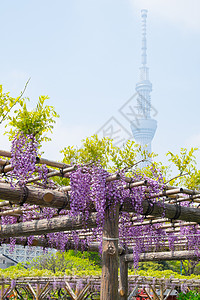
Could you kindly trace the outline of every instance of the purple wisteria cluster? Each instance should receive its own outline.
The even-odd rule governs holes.
[[[47,185],[47,179],[48,169],[46,165],[36,166],[36,162],[38,153],[38,144],[33,134],[27,135],[19,131],[15,136],[12,142],[11,149],[11,158],[10,162],[13,169],[11,173],[11,184],[13,187],[13,182],[18,185],[24,187],[28,179],[32,178],[35,171],[37,171],[39,177],[41,182]]]
[[[101,233],[104,222],[105,211],[107,207],[119,205],[122,207],[124,203],[132,205],[135,211],[134,217],[137,217],[137,221],[142,222],[144,219],[144,213],[142,204],[143,200],[147,197],[151,198],[150,206],[151,205],[158,200],[152,197],[161,190],[160,182],[148,179],[148,189],[144,186],[137,186],[133,188],[126,188],[127,184],[123,173],[118,173],[120,180],[105,180],[111,175],[99,165],[93,165],[89,167],[78,166],[77,170],[71,174],[71,196],[70,200],[71,210],[71,214],[74,218],[79,214],[84,215],[86,224],[87,224],[87,220],[92,209],[97,210],[97,228],[95,232]],[[126,246],[134,240],[134,259],[137,266],[139,259],[139,254],[146,249],[153,239],[149,233],[149,243],[144,242],[144,228],[151,233],[153,228],[154,234],[156,231],[156,239],[154,236],[154,242],[160,243],[162,234],[160,229],[155,226],[147,228],[142,226],[134,227],[129,213],[121,212],[120,214],[119,227],[119,235],[122,246]],[[140,181],[146,179],[140,175],[134,174],[134,182]],[[92,235],[97,239],[97,234]]]
[[[37,154],[38,144],[35,138],[32,134],[28,135],[25,135],[21,132],[16,134],[12,142],[11,151],[11,160],[10,162],[13,169],[11,173],[11,183],[13,183],[14,179],[17,181],[15,182],[21,186],[24,186],[29,178],[31,178],[31,177],[35,171],[35,166]]]
[[[138,182],[142,180],[147,180],[147,186],[138,186],[127,188],[127,184],[123,173],[120,173],[120,180],[105,180],[111,175],[99,165],[94,165],[89,167],[81,166],[71,175],[71,213],[74,217],[81,213],[85,218],[87,227],[87,219],[92,209],[97,210],[97,227],[94,231],[93,236],[95,240],[101,241],[101,236],[105,213],[106,208],[112,205],[120,204],[121,208],[125,203],[133,206],[135,213],[131,214],[122,211],[120,212],[119,227],[119,237],[120,245],[125,248],[132,243],[134,258],[134,266],[137,267],[139,262],[140,253],[151,251],[160,251],[168,247],[172,252],[175,248],[175,242],[180,241],[182,237],[179,238],[173,230],[168,232],[161,227],[162,223],[142,225],[141,223],[145,220],[146,213],[143,209],[143,201],[147,200],[151,208],[156,202],[161,208],[163,212],[162,218],[165,216],[164,203],[159,197],[155,196],[163,191],[164,185],[160,170],[156,171],[155,166],[151,168],[156,180],[148,178],[139,174],[132,174],[132,182]],[[199,240],[192,238],[192,233],[187,238],[187,244],[189,249],[195,249],[199,248]],[[185,230],[185,234],[195,232],[196,228],[182,226],[181,231]],[[92,242],[91,236],[89,241]]]
[[[133,246],[134,262],[134,266],[137,267],[141,253],[149,251],[157,251],[163,249],[167,246],[172,252],[175,248],[175,242],[182,239],[173,231],[168,232],[162,228],[161,224],[149,224],[143,225],[146,215],[150,214],[151,210],[156,202],[162,208],[163,216],[165,215],[163,202],[156,195],[163,191],[164,183],[161,172],[152,163],[151,170],[154,179],[147,178],[144,174],[136,173],[129,174],[130,178],[129,184],[124,172],[119,171],[114,181],[110,173],[104,169],[100,163],[86,165],[79,165],[70,175],[70,183],[71,187],[70,196],[70,211],[62,207],[61,214],[68,215],[72,218],[72,230],[73,228],[73,219],[80,215],[83,217],[83,230],[67,232],[49,233],[40,237],[46,241],[46,247],[55,247],[63,251],[71,247],[73,242],[74,247],[77,248],[81,245],[84,250],[90,242],[97,241],[101,243],[102,239],[102,228],[103,228],[106,209],[110,207],[120,207],[119,227],[119,245],[125,248],[131,245]],[[38,145],[34,136],[18,133],[13,140],[11,150],[11,165],[13,169],[11,173],[11,183],[14,188],[17,184],[24,188],[28,180],[37,172],[44,187],[55,187],[52,181],[49,186],[47,181],[48,168],[44,165],[36,167],[36,161]],[[20,217],[20,221],[24,222],[39,219],[50,219],[59,214],[55,208],[42,208],[36,205],[31,207],[25,203],[23,205],[23,213]],[[185,237],[188,249],[194,249],[197,253],[200,245],[200,233],[197,226],[181,226],[180,235]],[[87,229],[87,223],[92,211],[97,211],[96,223],[98,228]],[[1,225],[18,223],[19,218],[11,216],[1,216]],[[133,208],[133,213],[126,213],[122,208],[126,205]],[[27,245],[31,246],[35,238],[31,235],[27,240]],[[16,239],[10,238],[10,245],[11,251],[14,248]],[[143,205],[143,200],[148,201],[149,208],[144,212]],[[147,185],[139,184],[132,187],[131,184],[140,182],[145,180]],[[93,234],[86,234],[84,239],[79,238],[90,231]],[[188,205],[187,201],[184,205]]]

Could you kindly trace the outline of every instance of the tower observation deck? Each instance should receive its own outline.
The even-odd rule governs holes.
[[[146,146],[149,153],[151,152],[151,143],[155,134],[157,126],[157,121],[151,118],[151,98],[150,94],[152,90],[152,84],[149,80],[149,69],[147,66],[147,48],[146,29],[147,9],[141,10],[142,24],[142,49],[141,47],[142,53],[141,58],[140,77],[139,81],[136,85],[137,99],[137,122],[131,122],[131,129],[133,134],[134,140],[142,146]]]

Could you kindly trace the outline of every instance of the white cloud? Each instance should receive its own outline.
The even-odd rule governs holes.
[[[200,20],[199,16],[200,6],[200,0],[129,0],[134,8],[144,9],[148,9],[151,13],[151,15],[154,15],[164,19],[168,20],[183,29],[188,29],[200,31]]]

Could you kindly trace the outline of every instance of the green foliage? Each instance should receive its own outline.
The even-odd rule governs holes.
[[[72,276],[74,275],[82,277],[87,276],[101,276],[101,259],[97,253],[89,252],[83,252],[70,250],[65,253],[63,252],[58,252],[54,255],[45,255],[38,258],[27,264],[28,268],[29,269],[25,269],[22,264],[18,264],[17,266],[13,266],[6,269],[0,269],[0,277],[18,278],[19,277],[37,277],[47,276],[51,277],[56,276],[62,276],[67,275]],[[183,275],[174,271],[168,269],[168,263],[158,262],[147,262],[139,264],[139,270],[129,269],[128,271],[129,275],[151,276],[157,278],[168,278],[172,277],[182,279],[200,279],[200,275],[193,274],[189,276]],[[177,268],[177,271],[180,272],[180,269]],[[180,261],[179,266],[180,268]]]
[[[152,160],[150,159],[156,155],[152,154],[148,154],[145,150],[142,150],[141,146],[130,140],[120,148],[113,145],[112,139],[105,137],[101,139],[96,135],[93,136],[82,141],[82,145],[80,148],[72,146],[65,147],[61,152],[64,156],[63,162],[67,164],[73,163],[76,164],[84,164],[94,162],[99,162],[102,166],[104,168],[111,172],[124,169],[128,170],[130,169],[139,170],[140,165],[137,161],[138,154],[144,158],[142,159]]]
[[[45,105],[45,101],[50,98],[47,96],[40,96],[36,108],[30,111],[27,109],[27,105],[24,101],[20,101],[20,109],[15,111],[14,117],[8,116],[9,123],[7,124],[12,128],[7,132],[11,141],[17,132],[22,132],[26,135],[27,134],[33,134],[36,138],[40,145],[42,141],[47,141],[52,140],[45,135],[50,131],[52,134],[53,125],[51,125],[55,123],[55,118],[60,117],[55,111],[53,106]]]
[[[181,274],[186,276],[190,276],[190,274],[199,275],[200,275],[200,263],[197,261],[186,260],[182,261],[165,261],[153,262],[155,261],[149,262],[139,263],[139,265],[138,270],[145,271],[161,271],[170,270],[178,274],[177,275],[178,277],[180,273]],[[129,267],[131,268],[133,272],[133,266]],[[181,264],[182,262],[182,266]]]
[[[81,163],[100,162],[103,167],[106,168],[108,164],[110,157],[110,152],[112,151],[113,147],[112,140],[108,138],[99,139],[96,134],[90,138],[87,138],[81,142],[83,142],[83,144],[81,148],[71,146],[66,147],[60,152],[64,154],[64,157],[63,162],[67,164],[74,163],[78,164]]]
[[[13,108],[18,104],[19,104],[23,105],[24,101],[23,97],[22,99],[23,91],[20,96],[16,98],[11,97],[9,93],[3,93],[3,89],[1,84],[0,86],[0,123],[1,125],[4,121],[8,120],[9,116],[10,113]]]
[[[188,293],[184,293],[182,292],[179,294],[177,298],[179,299],[177,300],[190,300],[188,299],[196,300],[200,300],[200,293],[198,293],[195,291],[189,291]]]
[[[8,268],[4,269],[0,269],[0,277],[4,277],[5,278],[7,277],[13,279],[21,277],[34,277],[51,276],[49,277],[54,276],[54,273],[52,271],[44,269],[42,270],[31,268],[33,269],[26,269],[21,265],[20,264],[16,266],[12,266]]]
[[[57,252],[54,254],[48,254],[41,256],[26,264],[29,267],[26,270],[23,265],[19,264],[15,266],[12,266],[6,269],[0,269],[0,277],[18,278],[19,277],[40,277],[47,276],[51,277],[56,276],[61,276],[68,275],[72,276],[75,274],[80,277],[93,275],[96,276],[101,276],[101,261],[99,256],[97,253],[89,252],[83,252],[71,250],[65,252]]]
[[[80,251],[75,252],[74,250],[70,250],[66,252],[57,252],[54,254],[43,255],[29,263],[29,268],[32,269],[32,268],[40,270],[44,270],[44,269],[52,271],[54,274],[61,275],[65,274],[70,275],[77,274],[80,276],[91,273],[100,274],[101,270],[100,263],[100,259],[98,254],[85,252],[81,253]]]
[[[200,263],[197,261],[189,260],[186,260],[182,261],[182,274],[186,275],[195,274],[199,275],[200,273]]]
[[[181,148],[180,154],[174,154],[170,151],[166,154],[169,158],[169,162],[170,162],[175,166],[178,171],[178,176],[173,178],[169,183],[172,185],[182,185],[188,188],[199,188],[200,182],[200,172],[196,167],[196,158],[194,154],[198,149],[199,148],[194,148],[192,147],[189,151],[185,148]]]
[[[178,273],[180,274],[181,272],[181,261],[167,261],[166,264],[167,262],[167,267],[168,269]],[[184,274],[184,270],[182,268],[182,273],[183,275],[187,275],[188,274]]]
[[[151,267],[150,269],[144,270],[135,270],[133,269],[128,271],[128,274],[131,275],[137,275],[135,274],[142,276],[147,276],[159,278],[164,278],[162,277],[168,278],[172,277],[182,279],[200,279],[200,275],[197,275],[193,274],[189,276],[179,274],[179,273],[173,271],[168,269],[169,270],[161,270],[163,271],[157,270],[153,270]]]
[[[170,161],[177,167],[180,174],[181,175],[185,172],[189,173],[195,168],[196,162],[194,154],[194,152],[198,150],[198,148],[191,148],[189,152],[188,151],[186,148],[181,148],[180,154],[178,155],[176,155],[169,151],[166,156],[170,156],[169,161]]]
[[[96,135],[93,135],[92,137],[82,140],[82,145],[80,148],[72,146],[65,147],[61,152],[64,156],[63,162],[67,164],[73,163],[76,164],[82,164],[94,162],[99,162],[102,166],[104,168],[111,172],[113,172],[124,169],[136,173],[146,174],[150,178],[159,177],[160,173],[165,183],[169,183],[171,185],[181,185],[185,187],[193,189],[194,188],[198,189],[200,185],[200,170],[197,170],[195,152],[199,149],[195,148],[188,150],[185,148],[181,148],[180,154],[174,154],[169,151],[167,155],[170,165],[165,166],[160,162],[155,161],[157,155],[153,153],[149,154],[139,145],[130,140],[125,143],[122,148],[114,146],[112,139],[105,137],[101,139]],[[150,162],[148,167],[142,168],[138,157],[140,157]],[[170,178],[173,170],[174,172],[174,166],[179,173],[172,179]]]
[[[139,263],[138,270],[149,271],[149,270],[156,271],[160,271],[167,270],[168,268],[168,264],[166,262],[162,261],[160,262],[147,262]]]
[[[122,148],[113,145],[113,141],[107,137],[100,139],[97,135],[93,135],[92,137],[82,140],[82,145],[80,148],[72,146],[65,147],[61,152],[64,156],[63,162],[67,164],[84,164],[94,162],[99,162],[102,166],[104,168],[111,172],[113,172],[124,169],[131,172],[145,174],[149,177],[155,179],[156,171],[158,178],[161,173],[164,181],[165,182],[169,182],[170,185],[182,185],[188,188],[198,188],[200,184],[200,172],[196,167],[196,161],[195,152],[198,148],[192,148],[189,150],[183,147],[178,155],[168,151],[167,155],[170,165],[166,166],[161,163],[155,161],[157,155],[153,153],[149,154],[144,150],[143,150],[141,146],[130,140],[125,143]],[[145,160],[150,161],[149,167],[141,168],[140,160],[138,163],[138,157],[141,157]],[[177,176],[171,180],[170,178],[175,165],[178,172]],[[58,179],[60,180],[62,185],[62,179]]]

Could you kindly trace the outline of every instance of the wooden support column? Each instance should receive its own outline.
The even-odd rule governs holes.
[[[118,293],[118,238],[119,234],[118,233],[119,211],[119,205],[116,206],[111,206],[106,209],[105,215],[105,219],[103,231],[102,252],[102,268],[101,287],[100,300],[119,300]]]
[[[119,256],[120,260],[120,269],[119,286],[119,299],[122,300],[127,300],[128,294],[128,264],[125,260],[125,255],[121,255]]]
[[[164,298],[164,287],[162,283],[160,286],[160,300],[163,300]]]
[[[3,300],[4,292],[4,284],[2,284],[1,287],[1,298],[0,299]]]

